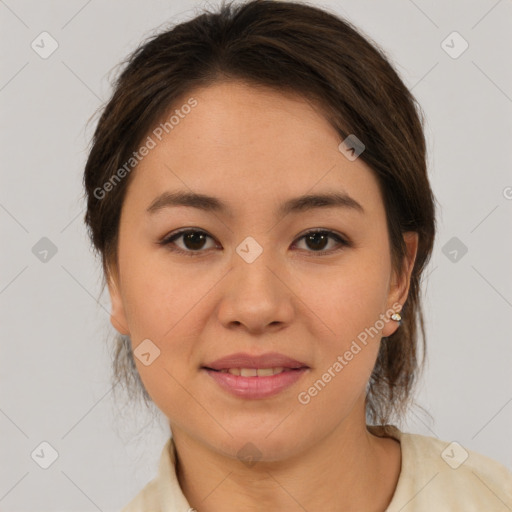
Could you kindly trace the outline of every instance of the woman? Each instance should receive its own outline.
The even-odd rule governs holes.
[[[120,335],[115,363],[120,376],[134,377],[144,396],[167,416],[171,435],[162,452],[158,476],[133,498],[123,511],[184,511],[213,512],[223,510],[350,511],[512,510],[512,476],[501,464],[455,444],[401,431],[391,422],[404,416],[420,369],[417,324],[426,338],[420,300],[420,278],[432,252],[435,233],[435,201],[427,176],[424,134],[417,104],[381,51],[346,21],[307,4],[256,0],[201,15],[147,41],[130,58],[99,121],[84,175],[88,206],[85,219],[95,248],[101,257],[112,305],[111,322]]]

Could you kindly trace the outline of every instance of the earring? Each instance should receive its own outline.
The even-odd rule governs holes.
[[[391,316],[391,320],[392,319],[396,321],[400,322],[402,318],[400,314],[399,313],[395,313]]]

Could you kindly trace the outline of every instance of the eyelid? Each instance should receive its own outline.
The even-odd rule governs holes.
[[[308,235],[319,233],[326,234],[330,238],[336,240],[341,247],[340,247],[326,251],[305,251],[308,253],[315,254],[320,256],[335,253],[341,250],[345,247],[352,247],[353,245],[349,238],[331,229],[325,228],[310,228],[297,236],[293,244],[294,245]],[[216,239],[202,228],[187,227],[189,228],[182,228],[167,235],[157,243],[163,246],[170,246],[174,241],[174,240],[187,233],[193,232],[202,234],[214,240]],[[188,250],[184,250],[178,247],[169,248],[169,250],[189,256],[197,256],[208,251],[206,250],[200,250],[194,251]]]

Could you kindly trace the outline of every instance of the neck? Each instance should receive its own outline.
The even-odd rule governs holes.
[[[211,447],[189,436],[185,431],[173,426],[172,433],[177,453],[177,477],[183,492],[191,506],[198,512],[218,512],[226,510],[262,511],[286,510],[291,512],[308,510],[365,511],[383,512],[391,500],[399,477],[401,457],[399,443],[389,438],[378,438],[367,431],[364,415],[358,415],[359,421],[347,420],[342,422],[331,433],[308,448],[285,459],[277,460],[260,460],[251,465],[243,463],[236,458],[228,457]]]

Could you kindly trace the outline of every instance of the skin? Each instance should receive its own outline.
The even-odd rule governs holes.
[[[400,444],[395,440],[373,436],[366,429],[364,406],[366,386],[377,356],[381,337],[391,335],[399,325],[392,320],[305,406],[296,397],[318,380],[364,329],[374,325],[381,314],[406,301],[418,240],[416,232],[404,234],[408,250],[403,273],[397,276],[392,269],[384,205],[374,172],[359,158],[351,162],[337,149],[342,139],[313,105],[301,97],[230,81],[193,91],[177,108],[192,95],[199,103],[139,164],[131,178],[121,213],[117,265],[108,284],[112,305],[111,323],[121,333],[131,336],[134,349],[147,338],[160,349],[160,355],[147,367],[136,357],[137,367],[149,395],[168,419],[178,454],[178,478],[187,500],[199,512],[230,510],[301,511],[305,510],[383,511],[391,500],[400,474]],[[275,350],[305,363],[311,368],[292,387],[269,399],[249,400],[227,395],[200,366],[235,352],[258,354]],[[365,213],[340,207],[320,208],[279,217],[273,212],[284,200],[304,194],[337,190],[348,193],[364,207]],[[229,204],[231,215],[204,211],[188,206],[174,206],[149,215],[144,211],[160,193],[177,189],[213,195]],[[200,229],[211,237],[193,246],[182,237],[174,241],[175,247],[201,254],[191,257],[156,243],[181,227]],[[331,238],[319,249],[300,237],[314,228],[329,229],[349,239],[353,246],[343,246]],[[254,262],[248,264],[235,250],[248,235],[254,238],[264,250]],[[249,441],[259,449],[261,459],[249,468],[236,454]]]

